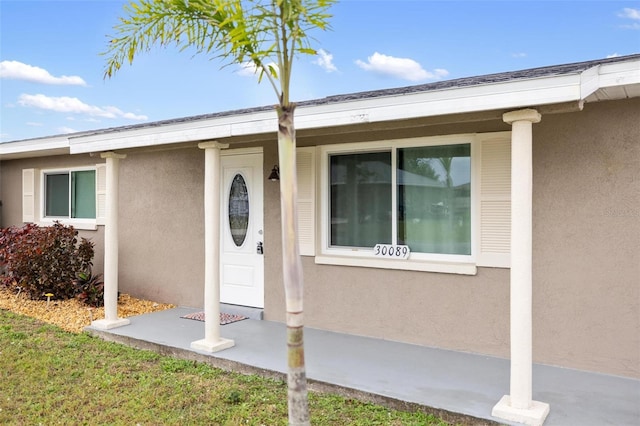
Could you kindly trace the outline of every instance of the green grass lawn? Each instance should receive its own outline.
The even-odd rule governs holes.
[[[77,334],[66,332],[57,327],[0,309],[0,424],[31,425],[43,424],[88,425],[285,425],[287,421],[286,384],[279,381],[227,372],[202,363],[177,359],[101,340],[85,333]],[[309,393],[311,420],[314,425],[444,425],[449,424],[431,415],[420,412],[408,413],[332,395]]]

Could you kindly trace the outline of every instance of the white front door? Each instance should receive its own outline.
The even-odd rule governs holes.
[[[222,186],[221,191],[222,200],[221,205],[221,271],[220,300],[224,303],[263,308],[264,304],[264,258],[262,253],[263,247],[263,153],[235,154],[230,151],[221,157]]]

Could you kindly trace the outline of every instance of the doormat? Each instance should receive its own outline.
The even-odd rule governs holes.
[[[230,314],[220,312],[220,325],[224,325],[243,320],[249,318],[241,315]],[[196,313],[188,314],[181,317],[181,318],[194,320],[201,321],[205,321],[205,312],[197,312]]]

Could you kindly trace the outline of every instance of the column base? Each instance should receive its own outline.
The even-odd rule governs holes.
[[[236,343],[230,339],[220,338],[218,341],[212,342],[205,339],[198,340],[191,343],[190,348],[212,353],[216,352],[233,347]]]
[[[511,404],[511,397],[508,395],[504,395],[501,399],[494,407],[492,411],[492,416],[507,420],[534,426],[539,426],[543,424],[550,410],[549,404],[532,400],[530,407],[525,409],[512,407]]]
[[[114,320],[103,319],[92,321],[91,326],[97,329],[107,330],[131,324],[129,320],[124,318],[118,318]]]

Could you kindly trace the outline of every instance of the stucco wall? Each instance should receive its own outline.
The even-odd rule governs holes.
[[[147,153],[128,153],[126,159],[120,161],[119,268],[119,287],[121,291],[159,302],[166,302],[195,307],[203,307],[204,285],[204,221],[203,208],[204,152],[196,147]]]
[[[640,121],[640,100],[635,100],[587,105],[582,112],[565,115],[550,115],[542,118],[542,122],[534,127],[534,253],[534,353],[535,361],[640,377]]]

